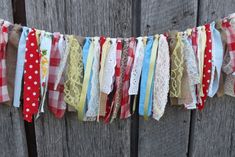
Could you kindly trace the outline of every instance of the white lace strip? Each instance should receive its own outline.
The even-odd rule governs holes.
[[[102,85],[100,88],[101,88],[101,92],[108,94],[112,91],[113,87],[114,78],[116,62],[116,45],[117,47],[116,39],[112,38],[111,40],[112,44],[111,42],[111,47],[108,54],[107,55],[105,62],[104,70],[103,74]]]
[[[153,96],[154,94],[153,101],[153,118],[157,120],[158,120],[163,116],[167,102],[167,98],[169,90],[169,86],[170,74],[169,75],[170,70],[170,66],[169,49],[168,43],[166,38],[164,35],[160,35],[159,41],[158,54],[156,63],[155,76],[154,81],[154,85]]]
[[[137,40],[137,44],[135,56],[133,66],[133,68],[131,72],[130,83],[129,92],[128,90],[130,96],[131,95],[137,95],[138,93],[139,83],[141,72],[142,67],[143,63],[144,53],[144,46],[143,39],[142,37],[138,37]]]

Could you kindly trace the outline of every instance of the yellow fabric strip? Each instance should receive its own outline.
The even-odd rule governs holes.
[[[151,52],[150,62],[148,76],[149,79],[147,83],[146,90],[145,98],[144,107],[144,119],[148,119],[148,109],[149,99],[151,87],[154,73],[154,68],[156,60],[157,53],[158,43],[159,35],[155,35],[155,40],[154,40]]]
[[[79,103],[77,107],[78,113],[78,119],[82,121],[84,116],[84,112],[85,112],[84,110],[86,98],[87,91],[90,77],[92,66],[92,64],[94,56],[93,50],[94,48],[94,42],[92,37],[92,41],[89,49],[89,52],[87,60],[85,72],[83,82],[82,90],[80,99]]]
[[[110,38],[107,38],[104,44],[103,45],[102,49],[101,64],[99,76],[100,84],[100,88],[102,85],[103,75],[105,62],[106,58],[111,46]],[[99,121],[99,116],[105,116],[106,110],[106,106],[107,94],[101,93],[100,94],[100,101],[98,111],[97,121]]]

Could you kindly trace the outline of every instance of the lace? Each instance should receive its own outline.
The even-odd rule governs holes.
[[[181,38],[180,33],[177,33],[176,38],[176,39],[172,39],[170,44],[173,44],[171,45],[173,49],[171,56],[171,68],[170,77],[171,75],[170,82],[170,97],[180,97],[181,93],[181,80],[183,75],[184,67],[184,56],[182,52],[183,44],[181,40]],[[173,46],[174,42],[174,40],[176,40],[175,46]]]
[[[114,77],[116,62],[116,48],[117,42],[116,44],[116,39],[112,38],[114,39],[111,39],[112,44],[109,52],[107,55],[105,62],[103,77],[101,89],[101,91],[107,94],[108,94],[112,91],[113,87]]]
[[[80,45],[75,37],[71,35],[72,36],[67,36],[68,40],[69,53],[68,57],[68,61],[66,71],[66,75],[67,80],[65,81],[64,88],[64,94],[65,92],[64,100],[65,102],[74,107],[77,109],[77,105],[79,104],[80,96],[82,88],[83,74],[82,54],[82,50],[80,46]]]
[[[186,37],[182,39],[184,46],[183,53],[184,51],[184,58],[186,67],[185,71],[186,73],[184,78],[185,79],[181,81],[187,83],[182,84],[182,96],[180,96],[184,99],[179,100],[181,104],[185,104],[185,107],[188,109],[195,109],[196,107],[197,100],[196,95],[196,90],[195,85],[199,84],[200,82],[200,80],[197,66],[196,57],[194,53],[194,51],[191,45],[187,39],[187,37]]]
[[[167,105],[167,99],[169,90],[170,68],[169,48],[167,40],[165,36],[164,35],[160,35],[159,42],[158,54],[156,64],[155,75],[154,80],[153,99],[153,118],[157,120],[159,120],[162,116],[164,114],[166,103]]]
[[[61,44],[61,46],[59,46],[59,50],[65,53],[62,53],[61,60],[60,64],[58,68],[58,72],[56,77],[55,86],[54,84],[54,89],[56,89],[61,79],[63,72],[65,68],[69,52],[69,41],[68,36],[65,36],[65,41],[64,39],[65,44]]]
[[[99,74],[99,68],[100,54],[100,50],[99,37],[96,37],[92,40],[94,40],[94,59],[92,67],[92,71],[91,86],[91,97],[88,103],[88,109],[86,113],[86,117],[85,120],[94,121],[96,118],[98,112],[99,102],[99,93],[100,95],[99,90],[100,92],[99,83],[99,78],[98,80]]]
[[[141,72],[142,67],[143,63],[144,53],[144,46],[143,39],[142,37],[138,37],[137,40],[136,54],[135,55],[133,67],[131,74],[130,81],[129,94],[130,95],[137,95],[138,93],[139,84]]]

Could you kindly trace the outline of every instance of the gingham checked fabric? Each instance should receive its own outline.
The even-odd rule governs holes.
[[[128,49],[128,54],[126,66],[123,81],[122,93],[121,108],[120,117],[121,119],[128,118],[130,115],[130,97],[128,92],[130,84],[130,77],[133,64],[134,60],[135,50],[136,46],[136,42],[134,38],[132,38],[129,40]]]
[[[208,93],[210,83],[211,79],[212,62],[212,46],[211,33],[210,24],[206,24],[205,26],[206,34],[206,45],[204,57],[204,62],[203,73],[202,86],[203,92],[203,96],[201,98],[201,103],[198,104],[198,109],[201,110],[205,107],[204,106]]]
[[[230,22],[226,19],[225,18],[222,22],[222,26],[224,30],[226,33],[227,41],[227,45],[229,50],[230,58],[232,60],[230,60],[233,72],[235,75],[235,29],[231,26]]]
[[[8,38],[8,29],[7,25],[3,24],[1,27],[0,34],[0,103],[3,102],[9,101],[10,100],[7,87],[6,69],[6,49]]]
[[[61,57],[63,52],[60,52],[59,48],[59,44],[64,43],[66,42],[61,42],[64,40],[63,36],[58,33],[54,33],[53,36],[51,51],[50,60],[49,72],[48,89],[48,94],[49,92],[48,99],[48,107],[51,112],[58,118],[62,118],[65,112],[66,108],[66,104],[64,101],[64,92],[63,94],[64,88],[64,77],[62,76],[60,81],[56,89],[54,89],[57,73],[58,72],[61,59]]]

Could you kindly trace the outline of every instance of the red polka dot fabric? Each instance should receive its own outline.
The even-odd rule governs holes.
[[[201,97],[201,103],[198,104],[198,109],[201,110],[205,107],[204,106],[208,93],[211,77],[212,61],[212,46],[211,33],[210,24],[206,24],[205,26],[206,34],[206,46],[204,55],[204,59],[203,76],[202,82],[203,90],[203,97]]]
[[[35,29],[32,29],[29,33],[27,38],[26,39],[26,48],[24,72],[24,76],[23,101],[23,110],[24,120],[29,121],[27,122],[32,122],[32,116],[38,112],[39,101],[40,91],[40,55],[39,53]]]

